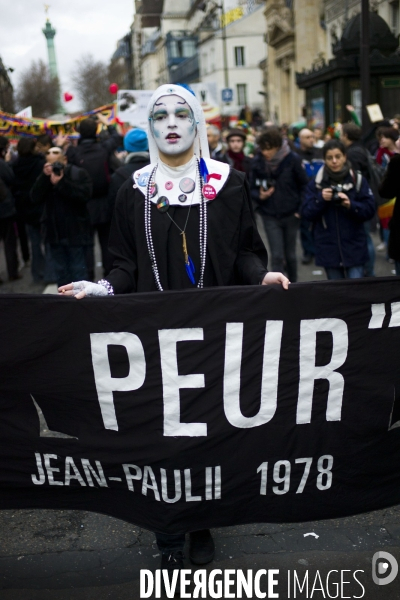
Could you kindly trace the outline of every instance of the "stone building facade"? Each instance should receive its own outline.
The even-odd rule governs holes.
[[[268,118],[277,122],[295,122],[307,116],[306,107],[305,92],[296,85],[296,74],[318,68],[333,58],[333,47],[341,37],[347,22],[361,10],[361,0],[266,0],[265,15],[267,26],[268,58],[261,66],[264,74],[264,85]],[[370,0],[370,9],[376,11],[388,24],[393,34],[397,37],[400,31],[400,19],[399,0]],[[359,97],[356,92],[353,97],[356,104]]]
[[[260,0],[225,0],[219,4],[213,0],[206,2],[199,0],[136,0],[136,12],[132,32],[133,71],[135,75],[135,88],[140,89],[152,89],[164,83],[186,83],[211,82],[217,86],[219,99],[220,92],[225,86],[225,74],[221,23],[225,24],[224,31],[226,37],[228,81],[234,92],[234,100],[228,105],[221,102],[221,107],[226,112],[236,113],[246,104],[254,108],[264,108],[263,91],[263,74],[259,67],[259,63],[266,58],[267,47],[265,39],[266,23],[263,16],[264,2]]]

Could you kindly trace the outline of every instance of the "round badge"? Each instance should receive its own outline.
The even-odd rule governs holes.
[[[150,175],[150,173],[146,172],[147,173],[142,173],[139,177],[138,181],[138,185],[141,187],[143,187],[147,186]]]
[[[150,187],[149,194],[150,192],[150,198],[154,198],[157,195],[158,189],[156,184],[154,184],[154,185]]]
[[[170,190],[172,189],[174,184],[173,183],[172,181],[167,181],[165,184],[165,189]]]
[[[206,200],[214,200],[217,194],[215,188],[209,184],[205,184],[202,191],[203,195]]]
[[[186,194],[182,194],[178,196],[178,200],[182,203],[183,203],[187,200],[187,196]]]
[[[184,177],[180,182],[179,185],[180,190],[186,194],[190,193],[194,191],[196,185],[194,180],[188,177]]]
[[[161,196],[158,201],[156,206],[159,211],[163,213],[168,211],[169,209],[169,201],[167,197],[165,196]]]

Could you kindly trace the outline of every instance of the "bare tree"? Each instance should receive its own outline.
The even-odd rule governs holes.
[[[120,89],[130,89],[130,86],[128,80],[129,75],[128,74],[126,65],[124,61],[118,60],[111,60],[108,66],[108,77],[110,82],[117,84]]]
[[[48,67],[43,60],[38,60],[37,62],[33,61],[28,69],[22,72],[17,89],[15,102],[18,111],[28,106],[32,106],[33,115],[37,117],[47,117],[57,112],[59,104],[60,87],[59,82],[57,77],[52,77]]]
[[[0,56],[0,109],[10,113],[14,113],[14,96],[13,87],[8,73],[13,71],[13,69],[7,68],[5,67]]]
[[[76,92],[83,104],[84,110],[88,111],[111,102],[111,96],[108,89],[109,85],[108,69],[106,64],[101,61],[96,61],[91,54],[86,54],[76,61],[76,66],[72,76]]]

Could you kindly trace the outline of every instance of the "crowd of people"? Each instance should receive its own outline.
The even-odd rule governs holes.
[[[292,282],[297,281],[298,260],[324,267],[328,279],[374,276],[375,248],[370,233],[378,230],[388,259],[395,263],[396,273],[400,275],[400,209],[396,209],[397,183],[395,166],[400,161],[399,118],[376,125],[364,138],[357,119],[324,133],[319,127],[293,130],[284,125],[280,127],[268,122],[255,128],[240,120],[234,128],[221,131],[216,125],[208,125],[207,134],[210,157],[245,174],[254,211],[259,214],[258,225],[264,229],[270,250],[270,268],[274,271],[285,272]],[[147,132],[133,128],[123,136],[100,115],[96,118],[86,118],[80,124],[78,142],[61,135],[53,139],[46,134],[36,138],[21,137],[11,152],[8,139],[0,136],[0,239],[3,243],[9,281],[19,280],[21,263],[30,264],[33,283],[55,283],[59,286],[75,280],[95,280],[94,240],[97,233],[104,278],[112,270],[112,259],[108,249],[110,229],[116,198],[120,187],[150,160]],[[302,257],[298,256],[298,237],[301,241]],[[99,122],[103,130],[98,134]]]
[[[400,243],[400,229],[397,223],[400,213],[394,212],[396,200],[395,170],[388,167],[392,161],[397,165],[400,152],[399,126],[400,116],[373,126],[364,138],[353,108],[348,106],[354,120],[324,132],[319,128],[311,129],[307,127],[289,132],[288,126],[277,127],[269,122],[256,136],[245,128],[219,132],[216,127],[210,125],[208,138],[212,157],[227,163],[246,174],[255,211],[259,213],[270,251],[270,265],[273,270],[285,272],[293,283],[297,281],[298,249],[299,231],[302,250],[302,264],[314,263],[324,268],[328,279],[355,278],[374,276],[375,247],[370,234],[379,230],[381,241],[378,248],[385,250],[387,259],[395,263],[396,274],[400,274],[398,262]]]
[[[378,224],[384,241],[400,275],[400,210],[395,202],[399,191],[398,169],[400,154],[398,124],[384,124],[365,139],[356,123],[346,124],[329,138],[306,127],[295,133],[268,123],[255,132],[243,121],[223,133],[214,124],[207,127],[201,105],[191,91],[177,84],[158,87],[148,104],[149,135],[140,129],[132,129],[123,136],[100,115],[100,124],[91,118],[80,121],[80,142],[76,144],[64,136],[19,139],[16,156],[8,152],[8,141],[0,138],[0,232],[4,239],[10,280],[18,277],[17,235],[24,261],[30,259],[34,281],[57,281],[59,294],[80,300],[87,296],[111,296],[118,294],[239,285],[280,285],[286,290],[297,278],[297,245],[299,234],[303,248],[302,262],[324,266],[328,279],[358,278],[374,272],[370,230]],[[183,568],[185,534],[155,534],[161,557],[161,567],[171,572]],[[189,557],[194,564],[203,565],[212,561],[216,550],[210,530],[191,531]],[[93,243],[96,233],[101,247],[103,278],[94,283]],[[269,258],[254,220],[254,210],[267,237],[270,253]]]

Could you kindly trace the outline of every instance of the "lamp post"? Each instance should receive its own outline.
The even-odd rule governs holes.
[[[226,32],[225,11],[224,0],[221,0],[221,5],[217,6],[221,11],[221,33],[223,48],[223,60],[224,78],[224,82],[225,88],[229,88],[229,75],[227,53],[227,43]]]
[[[369,23],[369,0],[361,0],[361,28],[360,51],[360,71],[361,87],[362,109],[362,128],[364,135],[367,131],[368,127],[368,115],[366,107],[369,103],[370,99],[370,46]]]
[[[228,64],[227,47],[226,24],[225,5],[224,0],[221,0],[220,4],[213,2],[211,9],[208,11],[207,18],[211,15],[214,19],[214,11],[219,8],[220,12],[220,24],[222,44],[222,57],[223,61],[224,83],[224,88],[229,88],[229,71]],[[207,2],[202,2],[201,4],[197,5],[197,9],[207,13]],[[227,106],[231,103],[225,101],[223,105]]]

